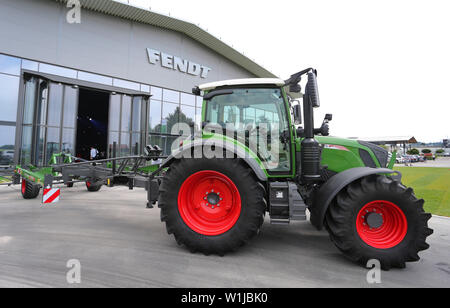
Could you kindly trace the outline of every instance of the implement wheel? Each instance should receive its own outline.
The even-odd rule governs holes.
[[[100,184],[91,182],[92,181],[86,181],[86,187],[89,192],[97,192],[101,189],[102,185],[100,182]]]
[[[32,199],[36,198],[39,194],[40,190],[40,185],[38,185],[26,180],[27,179],[22,178],[21,187],[21,193],[24,199]]]
[[[388,177],[380,175],[372,175],[352,183],[339,193],[337,197],[331,205],[326,216],[326,225],[332,241],[344,254],[352,260],[360,263],[365,266],[371,258],[380,261],[382,269],[387,270],[392,267],[405,268],[405,262],[419,261],[418,252],[426,249],[430,246],[426,243],[426,238],[433,233],[427,223],[431,216],[423,210],[424,200],[416,198],[411,188],[407,188],[400,183]]]
[[[181,159],[173,163],[162,181],[158,206],[161,208],[161,220],[166,223],[166,228],[169,234],[174,234],[178,244],[184,245],[192,252],[201,252],[207,255],[212,254],[223,255],[227,252],[236,250],[247,242],[258,233],[263,223],[266,208],[265,189],[258,181],[251,170],[239,159]]]

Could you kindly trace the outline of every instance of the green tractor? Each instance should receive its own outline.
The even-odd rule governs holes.
[[[161,209],[161,220],[165,222],[168,233],[174,235],[178,244],[184,245],[192,252],[223,255],[238,249],[259,233],[267,213],[272,224],[287,224],[293,220],[307,220],[307,209],[310,214],[310,222],[319,230],[326,228],[333,243],[350,259],[365,266],[370,258],[379,260],[383,269],[394,267],[403,268],[406,262],[419,260],[418,252],[429,248],[426,239],[433,231],[427,226],[431,215],[423,211],[424,200],[416,198],[412,189],[401,184],[401,174],[391,169],[395,161],[395,154],[389,159],[387,151],[373,144],[361,141],[328,137],[328,123],[333,117],[327,114],[321,128],[314,129],[313,109],[319,105],[316,70],[310,68],[293,75],[286,81],[278,79],[241,79],[205,84],[193,89],[194,94],[204,96],[201,131],[179,142],[179,146],[161,167],[167,168],[159,189],[158,205]],[[301,92],[301,80],[304,75],[307,80],[304,93]],[[292,97],[303,97],[302,106]]]

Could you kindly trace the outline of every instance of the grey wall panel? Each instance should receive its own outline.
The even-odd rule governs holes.
[[[67,24],[66,19],[67,8],[53,1],[45,0],[0,0],[0,52],[49,63],[87,71],[188,92],[197,84],[225,79],[254,77],[254,75],[199,43],[180,33],[122,19],[90,11],[82,10],[81,24]],[[146,48],[152,48],[210,67],[212,70],[206,79],[161,67],[159,64],[153,65],[148,62]]]
[[[58,51],[57,40],[59,29],[58,25],[60,22],[60,6],[56,6],[52,3],[48,1],[1,0],[0,5],[0,51],[3,52],[25,57],[34,58],[44,57],[47,59],[55,59]]]

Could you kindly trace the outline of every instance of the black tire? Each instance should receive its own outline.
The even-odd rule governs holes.
[[[235,251],[246,243],[258,233],[263,223],[266,209],[265,191],[264,187],[257,179],[252,170],[239,159],[181,159],[174,162],[170,167],[162,181],[160,188],[160,193],[158,205],[161,209],[161,221],[165,223],[168,234],[173,234],[178,244],[185,245],[192,253],[200,252],[206,255],[215,254],[222,256],[228,252]],[[186,179],[201,171],[212,171],[221,173],[230,179],[238,190],[241,200],[241,208],[238,219],[228,231],[214,236],[201,234],[195,231],[185,223],[180,213],[178,205],[178,195],[182,185]]]
[[[22,195],[24,199],[34,199],[38,197],[40,190],[40,185],[35,184],[25,179],[22,179],[21,190]]]
[[[70,182],[66,183],[66,185],[68,188],[72,188],[74,185],[74,183],[73,182]]]
[[[382,270],[388,270],[392,267],[405,268],[405,262],[413,262],[419,260],[418,252],[430,248],[425,239],[434,232],[427,226],[432,214],[425,213],[423,207],[424,203],[423,199],[418,200],[414,194],[412,189],[405,186],[389,177],[378,175],[372,175],[354,182],[341,191],[330,206],[326,215],[325,224],[333,242],[348,258],[365,266],[371,258],[380,261]],[[404,237],[398,238],[398,244],[391,242],[394,246],[378,247],[369,244],[358,234],[357,219],[365,219],[360,212],[368,203],[376,204],[379,200],[385,200],[387,204],[391,203],[396,205],[396,210],[403,218],[403,230]],[[397,233],[402,223],[391,224]],[[367,220],[365,226],[369,227]],[[386,223],[381,220],[381,224]]]
[[[102,185],[100,182],[100,184],[89,181],[86,181],[86,187],[89,192],[97,192],[101,189]]]

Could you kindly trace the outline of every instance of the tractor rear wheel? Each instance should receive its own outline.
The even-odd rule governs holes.
[[[176,240],[179,245],[184,245],[192,252],[200,252],[207,255],[212,254],[223,255],[228,252],[236,250],[245,244],[258,233],[263,223],[266,208],[265,191],[264,187],[257,179],[252,170],[239,159],[180,159],[173,163],[162,181],[158,205],[161,209],[161,221],[165,223],[168,234],[174,234]]]
[[[392,267],[405,268],[405,262],[419,261],[418,252],[426,249],[430,246],[426,243],[426,238],[434,232],[428,228],[428,221],[432,214],[425,213],[423,208],[424,200],[418,200],[411,189],[404,186],[399,182],[383,175],[373,175],[354,182],[341,191],[330,206],[326,216],[326,225],[332,241],[350,259],[365,266],[371,258],[380,261],[382,269],[387,270]]]
[[[36,198],[39,194],[40,190],[40,186],[29,181],[23,178],[22,180],[21,187],[21,193],[24,199],[32,199]]]

